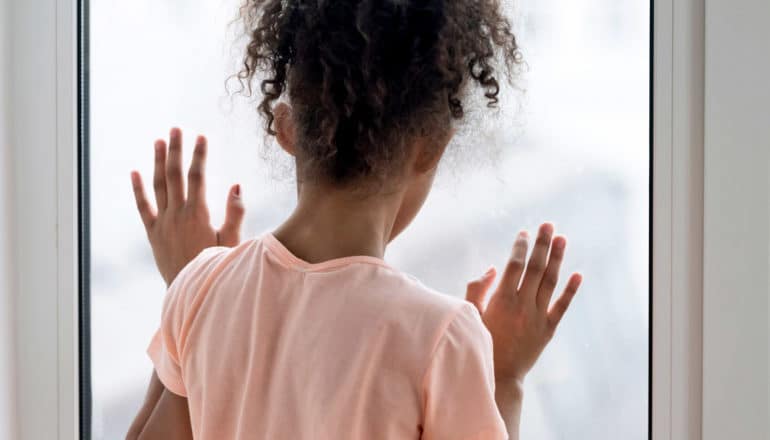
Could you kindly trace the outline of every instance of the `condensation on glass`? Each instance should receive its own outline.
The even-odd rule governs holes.
[[[387,251],[390,262],[446,294],[463,295],[466,281],[483,273],[491,265],[503,265],[517,231],[550,219],[570,240],[565,271],[582,270],[585,284],[554,340],[526,384],[522,438],[647,439],[648,376],[649,58],[649,1],[579,0],[571,3],[550,0],[509,5],[526,64],[510,87],[503,89],[500,111],[492,118],[471,114],[473,129],[462,130],[443,166],[435,189],[415,223]],[[204,1],[137,0],[130,2],[90,0],[91,67],[92,297],[93,439],[121,439],[141,402],[152,366],[143,352],[159,322],[164,289],[132,200],[128,172],[135,168],[150,176],[153,141],[174,125],[184,129],[188,154],[196,133],[206,134],[210,141],[208,192],[215,224],[222,219],[227,186],[241,182],[248,209],[245,233],[253,235],[276,225],[291,209],[294,197],[288,161],[266,143],[252,101],[228,94],[224,80],[237,70],[239,49],[236,0]]]

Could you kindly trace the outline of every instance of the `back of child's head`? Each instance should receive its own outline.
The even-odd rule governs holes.
[[[285,93],[291,105],[296,138],[296,153],[300,176],[336,185],[380,184],[398,174],[416,139],[422,139],[421,148],[431,148],[433,139],[445,139],[454,122],[463,119],[467,85],[472,84],[481,89],[489,107],[496,106],[500,88],[497,75],[502,66],[510,76],[512,66],[519,61],[518,47],[509,22],[502,14],[497,0],[247,0],[241,11],[250,39],[239,78],[251,84],[257,75],[262,76],[260,86],[263,97],[258,109],[265,119],[268,133],[275,134],[273,106]]]

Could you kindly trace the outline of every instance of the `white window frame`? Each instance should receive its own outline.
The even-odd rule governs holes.
[[[79,435],[78,325],[77,134],[77,59],[77,0],[10,1],[10,26],[6,32],[11,32],[11,145],[14,163],[16,310],[16,409],[18,438],[23,439],[77,439]]]
[[[703,0],[667,0],[654,2],[653,145],[652,326],[652,438],[670,440],[701,439],[702,359],[702,291],[703,269],[702,261],[703,199],[703,37],[704,19]]]
[[[724,87],[731,78],[727,72],[716,75],[718,64],[704,64],[705,43],[724,37],[725,25],[705,30],[706,5],[718,3],[711,0],[654,0],[653,142],[654,148],[653,170],[652,337],[652,439],[673,440],[726,437],[705,435],[732,414],[726,404],[702,401],[705,393],[722,391],[710,382],[725,372],[725,363],[710,363],[721,355],[723,339],[709,336],[738,321],[724,323],[716,312],[718,290],[703,286],[728,279],[737,262],[733,257],[720,270],[713,267],[727,245],[716,238],[725,225],[711,220],[719,217],[719,203],[734,194],[735,184],[713,195],[707,191],[717,184],[708,174],[725,170],[721,163],[726,153],[718,148],[717,138],[723,129],[704,97],[705,74],[715,73],[715,87]],[[11,1],[12,58],[12,153],[14,157],[16,310],[17,416],[19,439],[78,439],[78,303],[77,120],[77,0]],[[708,131],[704,156],[704,113],[714,128]],[[761,8],[764,0],[737,0]],[[704,274],[704,233],[706,238],[706,266],[709,270]],[[765,185],[764,200],[770,201],[770,189]],[[715,9],[725,14],[726,4]],[[770,238],[764,252],[770,252]]]

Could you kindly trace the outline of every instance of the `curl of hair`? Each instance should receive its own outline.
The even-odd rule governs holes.
[[[363,178],[378,183],[401,170],[399,165],[408,155],[409,141],[417,137],[429,140],[445,131],[465,114],[463,96],[469,82],[482,89],[489,108],[497,106],[500,87],[496,75],[502,66],[510,81],[514,65],[521,62],[521,55],[509,21],[502,14],[498,0],[246,0],[239,13],[248,37],[242,68],[236,76],[250,96],[253,92],[252,85],[259,80],[262,99],[258,106],[268,134],[275,135],[273,105],[286,93],[291,104],[296,130],[298,164],[304,177],[323,179],[335,184],[359,183]]]

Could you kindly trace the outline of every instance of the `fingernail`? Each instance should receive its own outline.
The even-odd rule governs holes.
[[[549,235],[553,233],[554,228],[553,224],[549,223],[544,223],[541,227],[541,232],[544,234]]]
[[[490,267],[484,274],[482,277],[482,279],[487,279],[493,275],[495,271],[495,269],[494,267]]]
[[[240,190],[241,192],[240,184],[236,184],[238,185],[235,185],[234,190],[233,192],[236,197],[240,197]]]
[[[566,244],[566,239],[563,238],[565,237],[556,237],[553,241],[553,245],[555,249],[559,249],[560,250],[565,248]]]
[[[522,231],[520,231],[518,235],[518,239],[526,240],[529,236],[528,232],[524,230]]]

